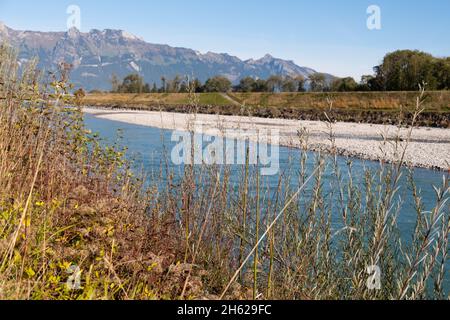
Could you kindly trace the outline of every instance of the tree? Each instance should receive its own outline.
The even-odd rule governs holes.
[[[175,78],[167,82],[167,88],[166,92],[177,93],[180,91],[180,87],[182,80],[180,76],[176,74]]]
[[[165,93],[167,91],[166,84],[166,78],[163,76],[162,75],[161,80],[162,86],[160,90],[158,90],[162,93]]]
[[[223,92],[223,93],[227,92],[231,90],[232,84],[230,80],[225,77],[221,76],[217,76],[212,78],[211,78],[206,81],[204,88],[206,92]]]
[[[253,92],[267,92],[269,91],[267,83],[268,82],[262,79],[259,79],[255,81],[254,85]]]
[[[433,72],[434,66],[438,60],[431,55],[420,51],[404,50],[400,50],[388,54],[385,56],[381,65],[375,68],[376,76],[379,82],[383,83],[386,90],[397,91],[413,91],[418,89],[419,84],[426,83],[428,89],[433,90],[438,88],[440,80],[436,78],[436,74]]]
[[[297,86],[297,92],[304,92],[306,91],[305,87],[305,83],[306,81],[304,77],[300,75],[295,78],[295,79]]]
[[[120,83],[119,79],[115,73],[113,73],[111,77],[111,83],[112,87],[111,92],[118,92]]]
[[[146,83],[143,88],[142,92],[145,93],[149,93],[151,92],[150,85],[147,83]]]
[[[285,92],[297,92],[298,86],[297,88],[297,84],[294,80],[294,79],[288,76],[284,78],[282,84],[282,91]]]
[[[182,93],[188,93],[189,91],[189,81],[186,79],[181,82],[179,92]]]
[[[282,91],[283,79],[282,77],[277,75],[272,75],[274,76],[270,76],[267,80],[267,85],[270,92],[280,92]]]
[[[433,75],[436,79],[437,83],[437,88],[435,89],[442,90],[449,90],[450,88],[450,56],[449,58],[443,59],[437,59],[433,67]]]
[[[240,92],[253,92],[255,89],[256,85],[256,81],[251,77],[246,77],[242,79],[241,79],[239,84],[236,89]]]
[[[203,85],[201,81],[198,79],[196,78],[190,82],[189,87],[190,87],[190,91],[192,91],[196,93],[200,93],[204,91]]]
[[[314,73],[309,76],[310,86],[310,90],[314,92],[322,92],[326,90],[326,78],[324,74],[322,73]]]
[[[355,91],[358,87],[358,85],[356,81],[351,77],[348,77],[344,78],[339,78],[334,80],[331,85],[331,90],[335,92],[344,92]]]
[[[142,77],[137,74],[131,74],[129,75],[123,79],[123,81],[121,85],[119,85],[118,92],[125,93],[140,93],[144,92],[145,88],[145,85]]]

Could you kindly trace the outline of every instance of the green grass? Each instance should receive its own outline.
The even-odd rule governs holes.
[[[110,93],[104,93],[102,94],[89,94],[85,99],[85,104],[96,105],[109,105],[116,104],[120,106],[159,106],[157,105],[173,106],[188,105],[190,100],[189,94],[177,93],[167,93],[145,94],[132,94]],[[223,95],[218,93],[203,93],[199,95],[199,104],[204,105],[226,106],[230,104],[230,101],[223,97]]]
[[[416,92],[351,92],[349,93],[227,93],[233,100],[241,104],[251,107],[268,107],[283,108],[306,109],[327,109],[327,99],[333,99],[333,108],[345,110],[382,111],[397,110],[401,108],[414,108]],[[133,106],[140,105],[145,106],[149,106],[157,104],[175,106],[180,105],[189,104],[189,94],[177,93],[147,94],[113,94],[105,93],[103,94],[90,94],[85,98],[85,103],[94,105],[107,104],[115,104]],[[440,92],[428,92],[425,106],[427,111],[439,112],[450,112],[450,91],[442,91]],[[228,106],[233,104],[220,93],[199,93],[199,105]]]
[[[223,97],[223,95],[218,93],[204,93],[199,95],[199,104],[203,105],[207,105],[224,106],[230,105],[230,101]]]

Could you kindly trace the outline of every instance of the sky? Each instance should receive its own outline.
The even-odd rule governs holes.
[[[416,49],[425,51],[437,56],[450,56],[450,0],[306,0],[172,0],[168,1],[154,0],[70,0],[42,0],[38,1],[12,0],[0,0],[0,20],[13,29],[40,31],[67,31],[68,5],[78,5],[81,11],[81,31],[86,32],[92,29],[122,29],[138,36],[149,42],[189,48],[203,52],[229,53],[242,59],[259,58],[268,53],[276,57],[294,61],[299,65],[340,76],[351,76],[358,80],[364,74],[371,74],[373,66],[379,64],[386,53],[399,49]],[[366,23],[370,15],[366,11],[371,4],[380,7],[381,29],[369,30]]]

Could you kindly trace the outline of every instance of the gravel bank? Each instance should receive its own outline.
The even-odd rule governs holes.
[[[84,108],[84,112],[103,119],[172,130],[188,130],[200,125],[205,129],[217,129],[221,131],[228,129],[274,129],[280,132],[280,145],[287,146],[302,147],[302,142],[298,135],[302,131],[307,139],[306,147],[311,151],[329,150],[331,146],[329,126],[325,122],[242,117],[238,116],[199,115],[159,112],[123,110],[115,110],[92,108]],[[388,162],[396,161],[399,157],[395,153],[395,141],[400,137],[398,144],[401,150],[406,145],[409,129],[388,125],[363,124],[338,122],[332,126],[336,149],[341,155],[369,160],[380,160]],[[409,166],[427,168],[447,171],[450,170],[450,129],[428,128],[414,128],[410,142],[406,150],[405,163]]]

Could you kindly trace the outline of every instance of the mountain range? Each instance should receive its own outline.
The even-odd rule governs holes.
[[[294,62],[275,58],[268,54],[257,60],[243,60],[225,53],[216,53],[210,52],[203,54],[195,50],[150,43],[125,31],[108,29],[102,31],[94,29],[87,33],[83,33],[75,28],[62,32],[19,31],[8,27],[0,21],[0,42],[6,42],[19,50],[19,63],[25,63],[34,57],[39,58],[39,68],[48,71],[54,71],[60,63],[64,62],[72,65],[71,80],[75,85],[90,90],[94,89],[107,90],[111,88],[111,76],[115,73],[120,79],[131,73],[139,73],[149,83],[160,83],[163,76],[169,80],[177,75],[195,77],[203,81],[217,75],[222,75],[228,78],[234,83],[247,76],[264,79],[272,75],[290,76],[294,77],[300,75],[306,77],[317,72],[310,68],[298,66]]]

